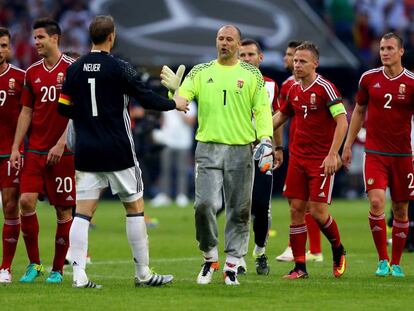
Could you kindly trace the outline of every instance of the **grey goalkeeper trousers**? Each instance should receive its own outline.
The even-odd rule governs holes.
[[[221,207],[223,192],[226,211],[225,240],[225,252],[229,255],[240,258],[247,253],[249,234],[249,226],[253,177],[253,165],[251,145],[230,145],[198,142],[195,153],[195,214],[196,236],[201,251],[207,252],[218,245],[218,233],[216,215],[217,210]]]

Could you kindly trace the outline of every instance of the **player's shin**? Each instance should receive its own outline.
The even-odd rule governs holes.
[[[90,221],[91,218],[87,216],[79,214],[77,214],[73,220],[69,235],[71,253],[73,270],[73,278],[74,282],[81,284],[85,284],[89,281],[85,271],[86,264],[86,260],[88,245],[88,233]]]
[[[151,272],[149,268],[149,260],[148,239],[146,227],[144,217],[144,213],[131,214],[128,214],[126,218],[126,230],[128,242],[129,242],[134,259],[135,265],[135,276],[142,280],[147,279]]]

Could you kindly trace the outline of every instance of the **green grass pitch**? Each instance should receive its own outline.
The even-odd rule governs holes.
[[[403,253],[402,265],[407,276],[403,279],[374,277],[377,258],[367,221],[368,205],[364,200],[352,201],[336,200],[330,208],[332,214],[336,219],[347,251],[348,270],[341,280],[333,278],[330,248],[325,238],[323,242],[324,263],[308,263],[309,280],[283,281],[281,276],[292,268],[292,263],[278,263],[274,258],[285,248],[288,237],[289,212],[286,200],[275,200],[272,205],[273,227],[277,232],[276,236],[270,238],[267,248],[271,269],[270,276],[256,276],[250,247],[247,259],[248,275],[239,277],[241,285],[237,287],[228,287],[224,285],[221,271],[215,274],[213,284],[205,286],[197,285],[195,281],[202,262],[195,239],[193,209],[173,206],[156,209],[146,206],[146,215],[159,219],[159,226],[149,229],[151,267],[160,273],[171,273],[176,277],[172,285],[161,288],[134,288],[133,283],[133,267],[130,250],[126,239],[124,210],[118,201],[101,202],[95,217],[97,228],[90,231],[90,251],[93,263],[86,268],[92,280],[104,286],[101,290],[71,288],[71,268],[66,268],[63,285],[45,285],[45,276],[38,278],[34,284],[19,284],[18,280],[25,270],[27,260],[22,237],[19,243],[13,266],[13,283],[7,286],[0,286],[0,310],[212,310],[394,310],[410,310],[414,302],[414,254]],[[50,269],[54,245],[55,211],[46,204],[39,204],[38,209],[40,225],[40,252],[44,265]],[[220,219],[220,258],[223,262],[223,215]]]

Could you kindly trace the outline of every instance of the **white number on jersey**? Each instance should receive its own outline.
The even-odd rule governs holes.
[[[98,116],[97,104],[96,101],[95,82],[95,78],[88,78],[88,83],[90,84],[91,96],[92,114],[94,117]]]
[[[41,90],[42,94],[41,102],[54,102],[56,99],[57,93],[56,88],[55,86],[45,87],[47,86],[42,86],[40,90]]]
[[[0,106],[3,106],[5,104],[7,96],[7,94],[5,90],[1,90],[0,93]]]
[[[392,94],[388,93],[387,92],[384,96],[384,98],[388,99],[387,100],[385,104],[384,103],[384,108],[387,109],[391,109],[391,106]]]

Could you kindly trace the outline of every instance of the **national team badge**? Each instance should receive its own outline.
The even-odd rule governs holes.
[[[61,72],[60,71],[57,75],[57,82],[58,84],[62,84],[64,81],[64,74]]]
[[[9,81],[9,88],[10,90],[14,90],[15,86],[15,80],[14,78],[10,78]]]
[[[315,104],[316,102],[316,94],[315,93],[311,93],[310,98],[310,102],[311,104]]]
[[[244,82],[244,81],[240,79],[240,80],[237,81],[237,86],[239,89],[243,88]]]
[[[373,185],[374,183],[374,179],[373,178],[369,178],[367,182],[369,186],[370,185]]]
[[[399,94],[404,95],[406,92],[406,85],[402,83],[401,83],[399,87]]]

